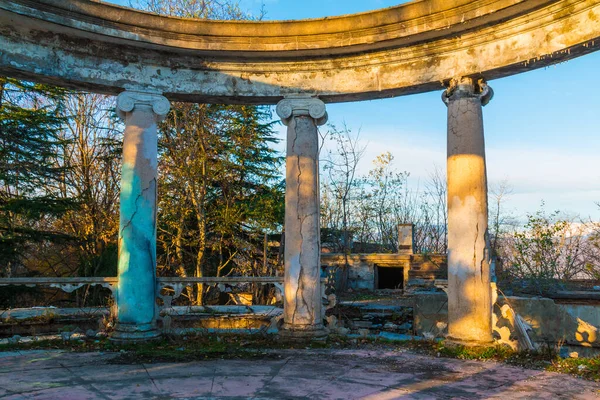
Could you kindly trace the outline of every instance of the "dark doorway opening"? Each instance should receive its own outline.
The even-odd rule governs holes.
[[[377,266],[377,272],[378,282],[377,289],[403,289],[404,283],[404,269],[401,267],[383,267]]]

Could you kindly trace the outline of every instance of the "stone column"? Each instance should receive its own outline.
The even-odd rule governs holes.
[[[157,123],[165,117],[171,107],[169,101],[161,95],[142,92],[127,91],[120,94],[117,99],[117,113],[125,121],[120,201],[120,215],[117,304],[117,324],[111,340],[127,342],[142,341],[157,338],[160,334],[156,326],[156,214],[157,192]]]
[[[467,344],[492,343],[492,303],[489,241],[488,236],[488,206],[485,152],[482,107],[490,101],[493,95],[491,88],[481,81],[475,84],[471,78],[463,78],[459,80],[453,80],[442,98],[448,109],[447,156],[448,212],[448,334],[450,340]]]
[[[285,217],[285,255],[284,302],[284,324],[281,333],[282,337],[305,338],[323,337],[326,333],[322,323],[323,314],[322,309],[320,273],[320,225],[319,221],[320,207],[318,155],[319,157],[318,126],[327,122],[327,115],[324,103],[316,98],[306,97],[289,97],[279,102],[276,110],[287,130]]]

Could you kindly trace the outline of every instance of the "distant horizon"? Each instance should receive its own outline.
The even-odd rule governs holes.
[[[543,200],[549,213],[555,210],[600,221],[600,176],[600,80],[598,76],[600,51],[564,63],[489,82],[495,92],[495,97],[484,109],[487,163],[490,188],[505,179],[514,190],[507,200],[506,207],[522,217],[527,213],[535,213]],[[409,181],[413,187],[422,186],[435,165],[445,170],[446,158],[446,108],[440,99],[441,91],[388,99],[350,103],[328,104],[327,109],[330,121],[339,127],[344,123],[354,131],[361,130],[361,136],[368,145],[359,170],[365,174],[371,167],[371,160],[384,151],[390,151],[394,156],[397,169],[411,173]],[[363,1],[355,0],[306,0],[302,3],[274,0],[240,0],[240,7],[257,16],[263,3],[266,7],[266,20],[304,19],[346,14],[393,6],[404,2],[388,0]],[[280,125],[278,132],[280,138],[285,139],[285,129]],[[129,0],[114,0],[116,4],[129,5]],[[280,143],[277,150],[284,151],[284,143]]]

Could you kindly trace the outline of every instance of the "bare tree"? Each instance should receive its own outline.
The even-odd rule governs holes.
[[[97,94],[73,93],[66,97],[64,109],[68,121],[62,133],[63,144],[61,156],[64,174],[59,188],[63,198],[76,198],[77,205],[56,222],[55,228],[70,235],[77,240],[39,253],[47,264],[55,271],[59,264],[71,270],[70,274],[76,274],[80,276],[110,276],[116,274],[117,247],[119,204],[121,141],[114,112],[114,101],[111,97]],[[99,296],[99,290],[87,288],[78,294],[78,303],[85,304],[90,293]],[[48,263],[53,260],[57,266],[52,266]]]
[[[504,272],[508,277],[526,284],[541,294],[554,288],[556,281],[565,282],[578,278],[582,278],[588,274],[587,261],[585,251],[588,241],[586,235],[588,228],[586,224],[574,218],[568,218],[558,212],[547,214],[544,209],[542,204],[542,208],[535,213],[527,215],[527,222],[522,229],[515,232],[502,241],[498,250],[504,258]]]
[[[257,195],[251,196],[246,192],[262,190],[272,171],[265,165],[258,169],[253,163],[252,156],[277,164],[277,160],[264,147],[270,128],[258,120],[266,117],[266,113],[253,107],[173,103],[171,112],[160,128],[159,148],[161,159],[159,181],[160,189],[163,194],[159,200],[159,228],[158,241],[162,251],[159,255],[159,273],[175,272],[179,275],[201,277],[211,273],[221,276],[233,271],[233,266],[248,271],[253,268],[253,260],[241,256],[253,241],[252,234],[233,235],[233,230],[243,231],[242,221],[250,212],[241,205],[241,196],[256,202]],[[136,0],[137,7],[159,14],[187,18],[222,20],[261,19],[264,13],[254,18],[240,7],[239,1],[227,0]],[[188,292],[190,300],[197,304],[202,304],[205,289],[202,284],[197,284],[194,296]],[[246,179],[246,186],[238,184]],[[254,154],[243,154],[245,150]],[[260,116],[254,119],[249,115]],[[246,120],[247,126],[242,127]]]
[[[508,233],[511,226],[514,226],[515,220],[512,216],[508,214],[504,208],[505,203],[513,192],[513,189],[507,180],[505,179],[495,184],[491,185],[490,190],[490,205],[489,209],[490,219],[490,234],[492,255],[496,257],[499,243],[502,237]]]
[[[328,137],[336,146],[334,150],[329,150],[323,161],[323,168],[326,173],[326,184],[325,197],[328,201],[327,196],[332,196],[335,202],[327,201],[323,204],[332,208],[325,209],[326,221],[331,223],[330,227],[334,227],[340,229],[343,237],[341,247],[343,252],[349,252],[350,236],[350,211],[353,192],[356,184],[358,163],[363,156],[366,146],[360,142],[360,130],[355,134],[344,124],[340,130],[333,124],[329,124]],[[339,224],[334,223],[336,213],[340,216]]]
[[[334,124],[329,124],[328,137],[335,145],[335,150],[329,150],[324,160],[324,169],[327,177],[324,181],[323,199],[322,206],[322,226],[330,229],[333,239],[338,238],[341,232],[342,240],[338,245],[338,251],[342,251],[345,256],[345,262],[343,269],[341,287],[345,288],[349,264],[348,255],[351,251],[351,227],[350,215],[353,199],[352,195],[356,184],[358,164],[364,153],[365,147],[360,141],[360,130],[355,134],[344,124],[341,129],[336,128]]]
[[[186,18],[221,20],[263,19],[265,13],[264,4],[261,8],[259,15],[253,18],[251,15],[243,10],[240,5],[240,1],[234,0],[137,0],[130,1],[130,5],[153,12],[158,14]]]
[[[445,254],[447,250],[447,190],[446,175],[440,167],[435,164],[434,168],[425,184],[425,189],[421,198],[414,200],[419,204],[413,207],[419,212],[415,213],[413,221],[408,221],[415,224],[415,251],[426,253]]]
[[[586,224],[587,228],[586,233],[586,244],[584,248],[585,269],[588,276],[593,279],[600,280],[600,222],[596,221],[588,221]],[[600,202],[596,204],[600,209]]]

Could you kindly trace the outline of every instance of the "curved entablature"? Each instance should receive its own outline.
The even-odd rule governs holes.
[[[372,12],[323,19],[266,22],[208,21],[165,17],[94,1],[74,0],[0,0],[0,74],[99,92],[116,94],[125,89],[150,90],[163,93],[171,99],[189,101],[260,104],[273,104],[286,95],[303,94],[319,95],[326,102],[350,101],[394,96],[438,89],[451,78],[467,76],[489,80],[541,67],[596,50],[600,44],[600,0],[422,0]]]
[[[215,21],[167,17],[110,4],[79,0],[66,1],[62,0],[23,1],[19,0],[2,7],[25,16],[30,16],[76,29],[82,32],[101,34],[118,42],[131,41],[144,47],[149,45],[164,46],[180,49],[196,50],[199,54],[237,57],[241,55],[248,57],[291,58],[301,56],[328,56],[404,46],[452,35],[495,23],[504,19],[518,16],[555,1],[541,0],[487,0],[483,1],[461,0],[440,0],[418,1],[382,10],[352,15],[309,20],[260,22],[242,21]]]

